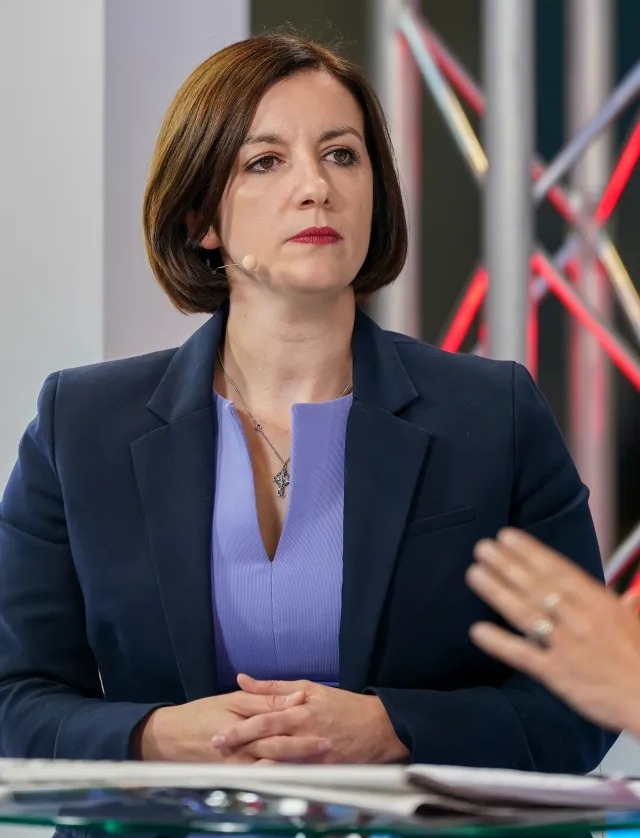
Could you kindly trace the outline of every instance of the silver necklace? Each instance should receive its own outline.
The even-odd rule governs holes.
[[[253,425],[255,431],[261,435],[283,466],[272,479],[277,487],[277,496],[283,499],[286,495],[286,489],[290,483],[290,473],[288,468],[290,461],[290,457],[285,460],[280,454],[271,442],[265,433],[262,424],[257,421],[251,412],[247,403],[233,380],[226,370],[221,357],[220,351],[218,348],[217,357],[224,375],[242,403]],[[352,387],[351,381],[343,390],[338,398],[345,396]]]

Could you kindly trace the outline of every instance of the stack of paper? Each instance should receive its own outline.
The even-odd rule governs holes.
[[[170,763],[0,759],[0,794],[7,798],[17,792],[102,788],[174,788],[242,790],[282,797],[295,797],[318,802],[357,807],[399,816],[430,812],[448,812],[481,815],[511,814],[519,809],[545,808],[591,810],[640,810],[640,781],[590,776],[586,777],[505,770],[480,769],[427,765],[398,766],[212,765]]]

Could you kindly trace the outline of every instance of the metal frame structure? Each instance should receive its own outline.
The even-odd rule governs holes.
[[[606,362],[612,361],[636,389],[640,390],[640,354],[610,324],[611,300],[614,296],[630,326],[635,341],[640,347],[640,297],[605,227],[640,157],[640,115],[637,119],[611,172],[611,152],[606,143],[593,147],[620,114],[640,96],[640,61],[610,92],[611,56],[606,53],[612,36],[610,0],[570,0],[568,97],[572,102],[569,113],[573,137],[548,165],[533,154],[533,0],[484,0],[483,49],[487,96],[417,9],[416,0],[376,0],[374,25],[379,91],[390,121],[391,136],[397,149],[399,173],[409,202],[412,255],[402,278],[374,312],[383,326],[415,335],[419,334],[420,273],[416,243],[419,209],[420,113],[415,81],[421,77],[438,108],[463,159],[478,184],[484,188],[484,246],[487,265],[478,264],[444,332],[441,348],[457,352],[487,300],[479,333],[483,342],[471,351],[525,362],[534,376],[537,368],[537,312],[544,297],[550,290],[566,308],[577,327],[572,337],[573,379],[578,376],[582,386],[572,389],[572,449],[583,477],[594,486],[611,465],[611,429]],[[573,228],[560,250],[551,257],[533,235],[532,208],[546,199]],[[602,492],[592,492],[592,508],[603,554],[609,556],[613,511],[611,481],[606,475]],[[640,523],[606,562],[607,581],[615,584],[640,552]],[[486,153],[466,114],[465,106],[484,118]],[[572,186],[559,183],[573,171]],[[601,422],[596,428],[591,418],[597,414]]]

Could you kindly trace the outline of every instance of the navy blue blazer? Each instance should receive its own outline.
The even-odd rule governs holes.
[[[354,328],[354,395],[346,436],[342,612],[340,630],[340,687],[377,693],[414,761],[586,773],[599,762],[608,744],[606,734],[574,713],[540,685],[483,655],[467,638],[471,622],[496,616],[464,585],[475,542],[509,524],[524,528],[569,556],[595,576],[601,577],[601,564],[584,488],[547,405],[525,369],[515,364],[446,353],[408,337],[383,331],[359,311]],[[211,533],[216,427],[211,392],[215,354],[224,332],[225,314],[213,316],[179,349],[57,373],[48,377],[40,395],[37,415],[20,442],[19,457],[0,506],[0,750],[4,756],[126,759],[133,727],[156,706],[216,695],[216,668],[210,590]]]

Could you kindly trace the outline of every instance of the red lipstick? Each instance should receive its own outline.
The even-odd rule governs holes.
[[[341,238],[340,234],[332,227],[324,226],[322,227],[309,227],[299,232],[289,240],[294,242],[317,245],[336,244]]]

